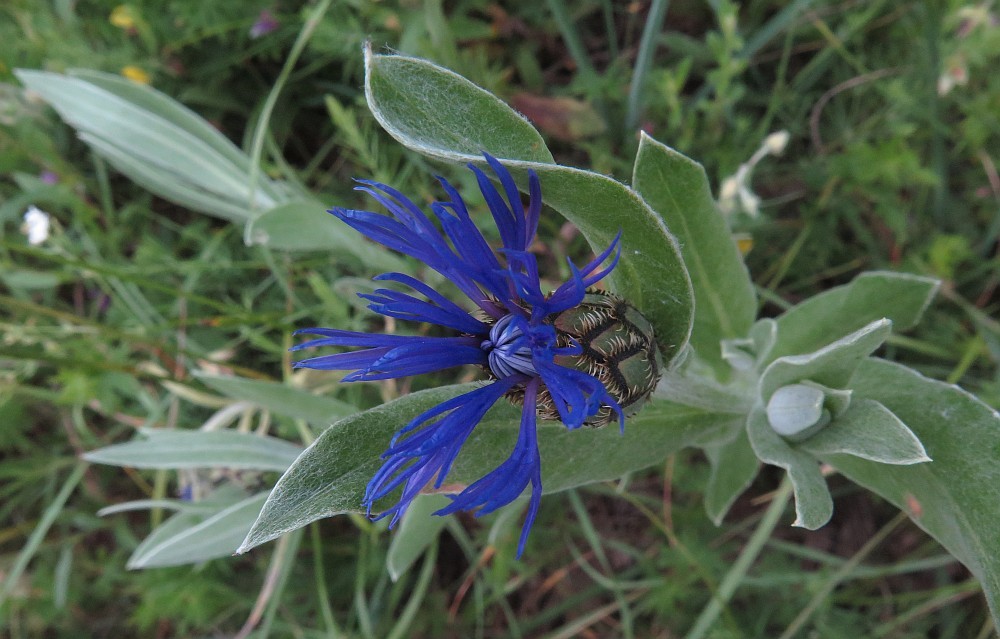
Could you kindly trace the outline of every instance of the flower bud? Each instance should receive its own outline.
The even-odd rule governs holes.
[[[620,298],[605,291],[591,289],[580,304],[555,316],[553,323],[561,345],[570,346],[575,343],[581,347],[581,354],[557,358],[559,364],[586,372],[599,380],[627,415],[636,412],[653,391],[661,375],[662,364],[660,354],[655,342],[652,325],[637,309]],[[606,406],[586,423],[592,426],[603,426],[616,420],[616,413]],[[546,418],[558,418],[558,414],[546,415],[544,397],[539,396],[539,416]]]
[[[826,397],[821,387],[803,384],[793,384],[777,389],[767,403],[766,412],[770,425],[779,435],[796,440],[802,440],[817,432],[831,421],[831,413],[824,406]]]
[[[771,155],[780,155],[785,150],[790,138],[789,132],[785,130],[781,130],[768,135],[765,139],[764,146]]]

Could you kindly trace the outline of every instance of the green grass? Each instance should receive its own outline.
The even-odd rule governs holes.
[[[451,519],[433,549],[394,583],[385,569],[392,535],[361,518],[334,518],[245,556],[197,566],[126,571],[127,557],[166,513],[157,510],[96,517],[110,503],[174,495],[176,475],[78,464],[80,453],[129,438],[141,426],[198,428],[225,402],[192,375],[208,369],[289,383],[365,407],[451,378],[343,388],[329,375],[290,373],[291,330],[305,325],[370,326],[373,317],[351,298],[372,273],[322,252],[285,254],[243,244],[242,229],[153,197],[98,160],[51,111],[18,90],[14,67],[57,70],[82,66],[116,73],[129,64],[149,72],[154,86],[198,111],[246,150],[260,150],[260,174],[298,181],[325,202],[355,206],[350,177],[373,177],[425,201],[438,193],[430,175],[440,172],[469,193],[469,177],[404,151],[377,127],[363,105],[361,47],[364,40],[437,61],[511,101],[520,93],[578,99],[605,125],[576,140],[549,138],[557,160],[627,178],[637,142],[630,119],[704,164],[716,189],[774,130],[789,130],[792,142],[781,157],[766,157],[754,172],[752,188],[763,199],[760,216],[735,215],[734,229],[754,239],[747,260],[770,313],[875,267],[944,278],[944,291],[917,330],[892,340],[886,354],[937,378],[957,382],[1000,407],[998,290],[1000,78],[992,71],[1000,30],[957,2],[755,2],[737,12],[728,1],[651,3],[667,13],[658,38],[642,32],[649,4],[602,1],[493,4],[482,2],[336,2],[322,15],[295,65],[281,70],[316,6],[304,3],[134,2],[134,32],[108,22],[116,3],[14,0],[0,8],[0,395],[0,630],[3,636],[208,636],[253,630],[255,637],[683,637],[704,618],[706,637],[993,637],[987,607],[967,571],[888,505],[834,476],[835,518],[814,534],[790,528],[787,509],[776,523],[764,515],[779,474],[765,471],[719,529],[710,524],[700,503],[708,464],[690,452],[621,482],[546,497],[524,560],[513,561],[517,525],[501,517]],[[586,247],[550,216],[540,226],[552,269]],[[30,203],[50,212],[57,222],[46,245],[31,248],[17,229]],[[276,415],[248,413],[247,424],[301,442],[315,435],[309,425]],[[282,23],[275,32],[253,40],[246,33],[264,7]],[[962,64],[968,81],[941,95],[939,77]],[[44,170],[58,175],[55,185],[39,179]]]

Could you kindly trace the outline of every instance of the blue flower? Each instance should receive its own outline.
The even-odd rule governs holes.
[[[510,458],[451,498],[452,503],[436,513],[442,515],[460,511],[488,514],[518,498],[530,486],[529,506],[518,545],[520,557],[542,497],[541,464],[536,435],[537,407],[543,403],[570,429],[578,428],[602,411],[609,421],[613,410],[623,428],[625,414],[602,382],[591,374],[561,364],[582,353],[580,343],[559,334],[553,324],[555,316],[580,304],[588,290],[615,267],[620,254],[620,234],[603,253],[581,269],[570,263],[571,278],[551,293],[542,293],[537,263],[529,248],[534,240],[542,205],[539,178],[529,170],[529,205],[525,208],[513,177],[494,157],[484,155],[503,191],[497,189],[485,172],[470,164],[498,229],[503,247],[496,254],[472,221],[463,199],[446,180],[438,178],[450,200],[430,204],[434,220],[401,193],[382,184],[360,179],[358,188],[382,205],[391,215],[339,208],[329,211],[366,237],[420,261],[450,280],[478,309],[471,313],[420,281],[402,273],[386,273],[374,279],[404,285],[408,292],[385,288],[360,296],[368,301],[370,309],[385,316],[438,325],[452,335],[438,337],[372,334],[328,328],[305,329],[297,332],[317,336],[292,350],[323,346],[360,347],[353,351],[299,360],[298,367],[328,370],[352,370],[343,381],[372,381],[428,373],[468,364],[481,366],[493,381],[424,412],[399,430],[382,456],[384,463],[368,484],[363,502],[370,516],[375,503],[401,488],[399,500],[375,518],[390,516],[394,526],[415,498],[428,484],[440,489],[461,448],[490,407],[504,396],[523,405],[518,437]]]

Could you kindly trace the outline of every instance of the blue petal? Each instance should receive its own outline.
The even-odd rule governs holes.
[[[484,334],[487,329],[486,325],[459,308],[443,308],[401,292],[388,289],[377,289],[372,293],[363,293],[358,296],[371,302],[368,307],[372,310],[382,315],[401,319],[434,324],[451,328],[461,332],[472,334]]]
[[[338,329],[324,328],[307,328],[297,330],[292,334],[297,335],[307,334],[323,336],[323,339],[313,340],[291,347],[289,351],[296,351],[311,347],[322,346],[396,346],[416,343],[439,342],[443,340],[459,344],[479,344],[479,339],[471,337],[434,337],[403,335],[375,334]]]
[[[319,370],[352,370],[367,367],[391,350],[390,346],[359,351],[320,356],[294,362],[294,368],[307,368]]]
[[[309,368],[323,370],[355,370],[343,378],[345,382],[391,379],[442,370],[465,364],[488,365],[488,356],[479,346],[480,339],[472,337],[437,337],[370,335],[332,329],[309,329],[314,333],[321,332],[328,337],[307,342],[297,347],[357,345],[372,346],[365,350],[321,356],[303,360],[295,363],[295,368]]]
[[[452,497],[452,503],[434,514],[445,515],[460,511],[477,510],[476,517],[492,512],[516,500],[530,483],[531,489],[528,511],[519,540],[517,558],[521,556],[539,507],[542,493],[541,472],[541,462],[537,444],[536,421],[536,405],[539,382],[536,377],[526,384],[524,402],[518,438],[514,450],[508,459],[495,469],[469,486],[458,495]]]
[[[469,262],[456,255],[443,237],[411,201],[401,205],[386,198],[371,188],[362,188],[386,207],[396,218],[367,211],[339,208],[329,209],[331,213],[368,238],[389,248],[419,260],[440,273],[454,283],[460,290],[483,310],[493,316],[502,315],[483,293],[478,283],[483,279],[484,266]],[[381,188],[388,189],[382,185],[375,185]]]
[[[520,230],[515,215],[494,186],[487,175],[477,167],[470,164],[469,168],[474,172],[481,192],[493,217],[501,237],[504,247],[515,250],[523,250],[521,238],[523,238],[523,218]]]
[[[487,364],[487,354],[477,346],[468,346],[443,343],[394,347],[366,367],[344,377],[345,382],[391,379],[439,371],[457,366],[473,364],[483,365]]]
[[[421,414],[397,434],[393,444],[383,456],[387,460],[366,486],[364,504],[369,514],[377,501],[387,496],[402,485],[404,490],[397,503],[378,515],[376,519],[392,515],[390,526],[394,526],[403,515],[417,494],[436,477],[435,486],[440,487],[465,441],[491,406],[521,379],[508,378],[474,390],[443,403]],[[408,437],[398,440],[409,431]],[[444,417],[431,421],[445,413]]]
[[[450,202],[435,203],[432,207],[456,248],[470,261],[483,261],[491,268],[499,268],[499,264],[491,248],[479,230],[473,222],[464,202],[458,193],[444,178],[438,177],[439,182],[451,198]]]
[[[609,246],[599,255],[582,269],[578,269],[571,261],[567,260],[571,271],[571,277],[545,300],[539,304],[549,314],[563,311],[573,307],[581,302],[587,288],[595,284],[611,272],[616,266],[621,255],[620,230]],[[614,256],[609,265],[603,269],[597,270],[608,258],[613,251]]]
[[[458,305],[449,300],[429,286],[413,277],[400,273],[387,273],[374,277],[375,281],[396,281],[412,288],[425,296],[442,310],[447,313],[452,323],[441,325],[450,326],[469,334],[478,334],[487,332],[488,328],[486,324],[475,318]]]
[[[561,421],[571,430],[581,427],[587,419],[597,414],[605,404],[618,414],[621,429],[624,429],[624,414],[620,406],[597,378],[585,372],[561,366],[543,358],[536,358],[535,365],[542,380],[545,384],[560,416]]]

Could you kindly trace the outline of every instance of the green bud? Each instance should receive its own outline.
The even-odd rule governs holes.
[[[793,384],[776,389],[767,403],[766,412],[768,420],[773,430],[784,437],[796,440],[805,439],[821,429],[831,421],[831,413],[824,407],[826,396],[822,389],[812,385],[802,384]]]
[[[655,343],[653,328],[649,321],[634,307],[620,298],[608,292],[592,289],[585,296],[580,305],[556,315],[553,322],[561,345],[569,346],[574,341],[584,349],[581,355],[557,358],[557,363],[589,373],[598,379],[627,415],[635,413],[650,396],[661,375],[662,361]],[[609,407],[605,407],[587,422],[590,426],[602,426],[616,420],[616,415]],[[544,398],[539,396],[539,417],[557,419],[557,414],[543,414]],[[554,413],[554,406],[548,409]]]

